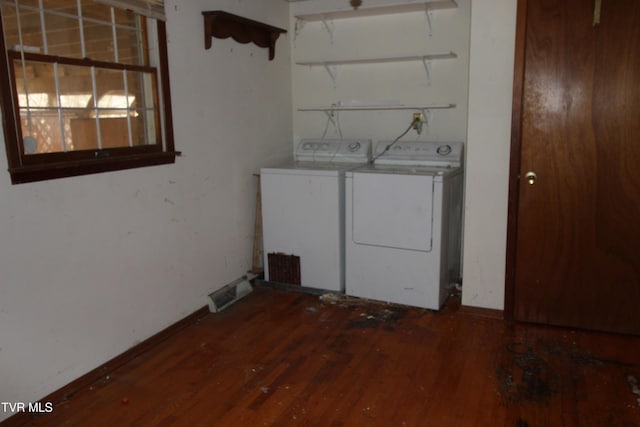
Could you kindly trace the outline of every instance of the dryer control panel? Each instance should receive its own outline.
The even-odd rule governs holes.
[[[295,155],[297,161],[323,162],[330,163],[346,162],[353,163],[367,163],[371,157],[371,140],[361,139],[304,139],[298,145]]]
[[[377,145],[373,156],[376,164],[387,165],[425,166],[448,167],[457,167],[461,166],[464,143],[460,142],[443,142],[421,141],[399,141],[394,143],[391,141],[380,141]]]

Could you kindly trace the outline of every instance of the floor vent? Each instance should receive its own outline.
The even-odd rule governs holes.
[[[268,253],[268,258],[269,280],[275,282],[297,285],[301,285],[300,264],[300,257],[295,255],[289,255],[282,253]]]
[[[222,288],[210,294],[209,295],[209,308],[210,312],[216,313],[221,311],[234,303],[243,297],[251,293],[253,289],[248,277],[245,276],[226,285]]]

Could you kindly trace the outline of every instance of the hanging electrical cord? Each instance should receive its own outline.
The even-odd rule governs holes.
[[[343,137],[342,132],[340,127],[339,116],[339,112],[333,109],[333,107],[340,105],[332,104],[332,110],[326,111],[327,116],[327,120],[324,131],[322,135],[321,140],[325,139],[330,123],[334,124],[333,125],[334,131],[336,131],[340,139],[344,138]]]
[[[401,134],[391,143],[385,147],[385,149],[371,159],[369,163],[372,164],[380,157],[385,153],[395,144],[411,130],[415,124],[420,122],[420,118],[414,118],[408,128]]]
[[[321,137],[321,141],[323,141],[325,139],[328,129],[330,123],[332,122],[330,114],[332,114],[332,112],[327,112],[327,119],[323,133]]]

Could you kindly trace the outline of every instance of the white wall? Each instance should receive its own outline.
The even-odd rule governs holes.
[[[290,69],[288,34],[277,41],[275,61],[268,61],[266,49],[214,38],[212,50],[204,50],[202,11],[221,9],[284,28],[288,28],[288,4],[280,0],[167,0],[169,52],[176,148],[184,153],[176,164],[12,186],[7,171],[0,174],[0,401],[31,401],[41,398],[203,306],[209,293],[246,273],[251,265],[256,178],[252,176],[262,166],[290,155],[292,128]],[[6,157],[1,155],[0,169],[6,171]],[[0,413],[0,420],[10,415]]]
[[[471,23],[468,138],[467,144],[464,257],[464,272],[462,302],[465,305],[503,310],[504,297],[506,238],[512,92],[515,36],[516,0],[483,0],[473,3]]]

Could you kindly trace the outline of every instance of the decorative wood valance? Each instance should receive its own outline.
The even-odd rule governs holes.
[[[281,33],[286,33],[286,30],[226,12],[222,11],[206,11],[202,13],[204,17],[205,41],[205,49],[210,49],[212,45],[212,37],[223,39],[231,37],[237,42],[245,44],[251,42],[255,43],[257,46],[269,49],[269,60],[273,60],[275,55],[275,43]]]

